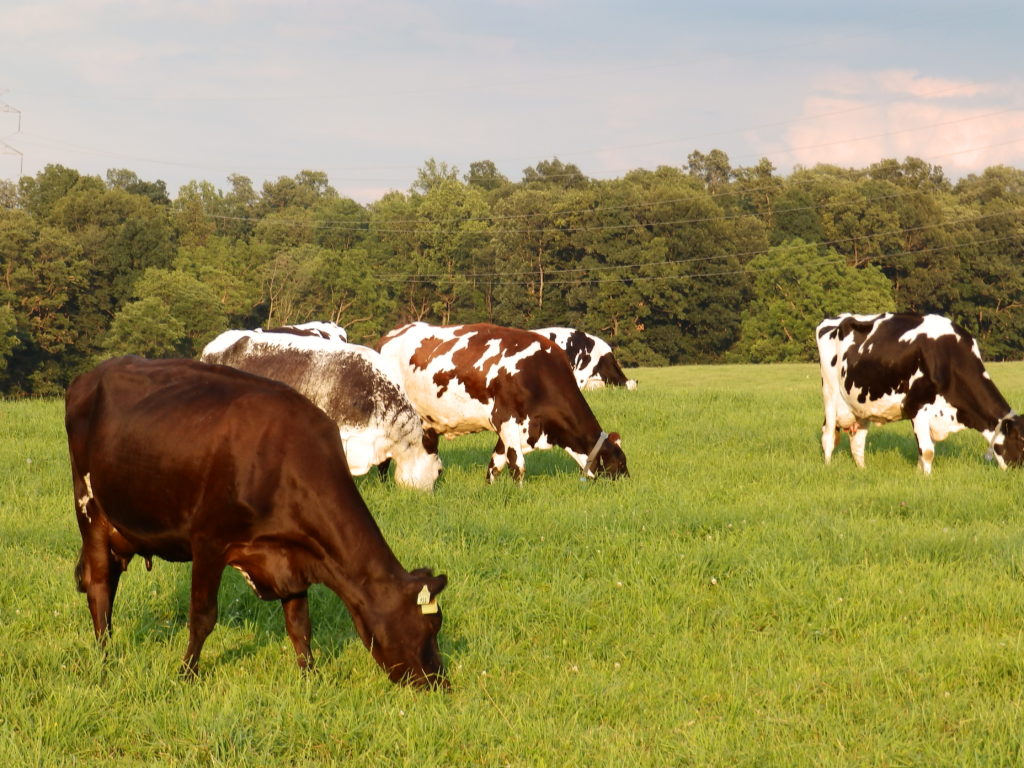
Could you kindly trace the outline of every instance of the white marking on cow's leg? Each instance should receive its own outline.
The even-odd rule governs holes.
[[[852,455],[856,465],[861,468],[865,468],[865,449],[869,422],[863,421],[857,421],[850,430],[850,446]]]
[[[498,442],[492,454],[487,471],[487,483],[492,483],[504,468],[507,462],[506,449],[503,439],[499,436]]]
[[[83,478],[86,489],[86,493],[82,497],[77,500],[79,507],[79,512],[85,517],[88,522],[91,522],[91,518],[88,513],[87,508],[88,502],[94,498],[93,492],[91,484],[90,474],[86,473]]]
[[[921,409],[912,420],[913,430],[918,444],[919,458],[918,464],[925,476],[930,474],[934,457],[934,450],[935,444],[932,439],[930,426],[931,416],[929,409]]]

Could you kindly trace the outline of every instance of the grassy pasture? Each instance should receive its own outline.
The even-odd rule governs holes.
[[[367,476],[358,485],[405,566],[429,565],[450,575],[441,640],[453,690],[426,694],[391,685],[362,646],[339,599],[321,587],[311,591],[317,673],[298,675],[278,604],[258,602],[235,571],[224,574],[219,625],[205,645],[201,678],[188,684],[175,676],[186,642],[189,567],[156,560],[151,574],[136,560],[124,577],[115,608],[115,634],[104,661],[95,648],[85,600],[72,586],[78,547],[59,401],[0,402],[0,765],[316,766],[574,766],[1019,765],[1024,759],[1024,535],[1020,472],[1002,472],[982,459],[985,447],[977,433],[960,433],[939,445],[932,478],[921,477],[908,424],[874,429],[868,440],[866,472],[854,468],[845,438],[830,468],[820,458],[821,395],[816,365],[640,369],[640,390],[587,393],[605,429],[621,431],[632,474],[628,480],[581,483],[568,455],[553,450],[529,455],[525,487],[483,481],[493,436],[480,435],[442,443],[445,474],[433,496],[404,491]],[[1009,401],[1024,410],[1024,363],[988,366]]]

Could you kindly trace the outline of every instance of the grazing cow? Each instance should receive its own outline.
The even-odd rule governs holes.
[[[80,591],[86,594],[95,632],[102,644],[108,632],[119,578],[136,553],[149,565],[152,557],[192,562],[188,644],[182,665],[186,674],[196,673],[201,650],[217,619],[217,591],[226,565],[238,569],[259,598],[282,602],[286,628],[302,668],[312,663],[307,590],[312,583],[323,583],[344,601],[362,640],[393,681],[408,681],[421,686],[444,684],[436,637],[442,621],[435,599],[448,580],[425,569],[406,571],[393,554],[350,477],[335,424],[305,398],[284,384],[226,367],[185,360],[151,360],[125,356],[106,361],[73,381],[66,394],[66,422],[77,516],[83,544],[76,571]]]
[[[615,357],[610,346],[604,340],[574,328],[558,327],[536,329],[535,332],[553,341],[566,352],[575,375],[578,386],[582,390],[598,389],[607,385],[624,387],[630,390],[635,390],[638,384],[635,380],[627,378]]]
[[[522,482],[527,452],[560,445],[578,462],[584,477],[628,475],[625,457],[617,434],[605,434],[577,386],[566,355],[556,344],[530,331],[480,324],[434,327],[418,321],[389,332],[378,345],[382,355],[399,364],[407,394],[426,425],[429,439],[443,433],[451,437],[486,430],[497,432],[499,438],[486,473],[491,483],[507,464],[515,481]]]
[[[436,453],[427,450],[421,420],[402,389],[400,372],[376,351],[335,338],[279,332],[233,330],[224,332],[205,347],[201,354],[201,361],[227,365],[286,383],[308,398],[337,423],[350,472],[357,477],[366,474],[370,469],[394,459],[396,484],[421,490],[431,491],[442,467]]]
[[[824,320],[817,328],[825,416],[822,431],[822,445],[826,464],[838,443],[840,429],[850,432],[851,453],[857,465],[864,467],[864,450],[869,424],[910,419],[918,443],[919,465],[925,474],[931,473],[935,443],[966,427],[980,431],[1001,468],[1024,462],[1024,420],[1012,411],[984,368],[976,342],[968,332],[940,315],[888,314],[843,316]]]

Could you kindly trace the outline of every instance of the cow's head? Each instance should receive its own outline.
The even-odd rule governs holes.
[[[436,638],[442,623],[442,614],[436,597],[447,585],[446,575],[434,575],[430,569],[417,569],[399,578],[397,584],[389,581],[387,589],[375,590],[375,598],[372,605],[361,606],[362,610],[353,610],[352,615],[358,631],[377,662],[387,673],[391,680],[428,688],[448,687]]]
[[[998,464],[1002,468],[1021,466],[1024,462],[1024,416],[1014,416],[1010,418],[1003,419],[992,442],[991,450]]]
[[[427,491],[432,490],[442,470],[442,462],[437,454],[424,451],[418,441],[412,448],[404,453],[400,461],[396,461],[395,468],[395,482],[404,487]]]
[[[607,435],[606,439],[599,446],[596,453],[586,466],[585,473],[590,476],[606,476],[613,479],[629,475],[625,455],[621,447],[621,438],[619,434],[614,432]]]

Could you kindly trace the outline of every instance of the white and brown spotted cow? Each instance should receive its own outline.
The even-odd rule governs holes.
[[[419,322],[403,326],[387,334],[377,346],[383,356],[399,365],[405,389],[430,434],[455,436],[490,430],[499,437],[487,471],[487,480],[491,483],[507,464],[515,481],[522,482],[526,454],[534,450],[560,446],[579,464],[584,477],[628,475],[626,461],[617,435],[604,432],[576,384],[567,356],[556,344],[534,332],[485,324],[438,327]]]
[[[272,331],[231,330],[223,333],[207,345],[201,354],[201,361],[226,365],[286,383],[304,395],[335,421],[339,429],[350,471],[355,476],[364,475],[373,467],[395,460],[395,483],[401,486],[431,491],[442,468],[435,451],[427,450],[421,419],[403,391],[399,370],[370,348],[345,342],[336,334],[329,335],[297,333],[288,326]]]
[[[563,327],[550,327],[533,331],[555,342],[565,351],[573,368],[577,383],[581,391],[601,388],[607,385],[623,387],[629,390],[636,390],[637,382],[627,377],[615,357],[609,344],[604,340],[575,328]]]
[[[839,429],[850,433],[851,452],[857,465],[864,467],[864,449],[869,425],[906,419],[912,422],[919,450],[919,465],[925,474],[931,473],[935,443],[966,427],[980,431],[989,445],[989,452],[1002,468],[1024,462],[1024,420],[1011,409],[984,368],[976,342],[967,331],[942,316],[904,313],[873,315],[845,315],[823,321],[817,328],[825,416],[822,431],[823,456],[827,464],[839,440]]]

